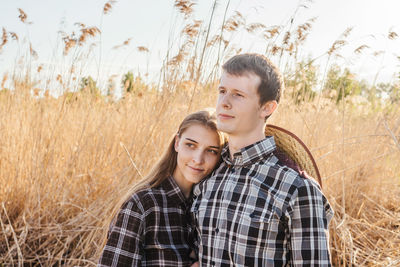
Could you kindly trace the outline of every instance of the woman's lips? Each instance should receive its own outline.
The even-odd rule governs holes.
[[[191,167],[193,166],[187,166],[190,168],[194,171],[197,172],[203,172],[203,169],[199,168]]]

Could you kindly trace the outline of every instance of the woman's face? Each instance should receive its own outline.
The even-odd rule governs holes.
[[[177,153],[177,166],[174,172],[174,178],[181,187],[191,188],[193,184],[200,182],[201,180],[213,170],[219,159],[221,147],[217,132],[199,124],[193,124],[186,129],[180,136],[175,138],[175,149]]]

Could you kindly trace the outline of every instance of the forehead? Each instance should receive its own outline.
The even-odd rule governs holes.
[[[190,139],[197,142],[198,143],[203,144],[209,146],[219,146],[219,136],[216,130],[212,130],[212,129],[204,125],[198,123],[194,123],[189,126],[188,127],[182,134],[181,138],[184,139]]]
[[[242,74],[238,75],[229,73],[225,71],[224,71],[221,76],[220,83],[220,87],[223,87],[229,89],[234,89],[247,92],[257,93],[257,89],[259,85],[261,82],[261,80],[259,76],[251,72],[246,72]]]

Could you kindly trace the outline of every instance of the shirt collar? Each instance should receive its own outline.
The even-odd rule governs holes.
[[[230,157],[229,148],[228,144],[223,148],[222,153],[222,158],[225,163],[229,165],[240,166],[251,164],[258,161],[266,158],[276,149],[276,145],[273,136],[268,136],[262,140],[250,145],[243,148],[239,151],[234,154],[232,160]]]
[[[187,199],[186,198],[178,185],[175,180],[172,176],[170,176],[164,180],[161,184],[160,186],[165,192],[166,196],[167,196],[169,201],[171,200],[177,204],[180,205],[184,205],[184,206],[188,205],[189,200]]]

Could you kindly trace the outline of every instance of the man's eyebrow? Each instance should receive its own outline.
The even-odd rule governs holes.
[[[245,92],[241,90],[236,88],[232,88],[232,90],[236,92],[240,92],[244,94]],[[218,89],[222,89],[220,88],[225,89],[226,89],[226,87],[222,85],[220,85],[219,84]]]
[[[234,88],[233,91],[243,93],[241,94],[245,94],[245,92],[239,89]]]

